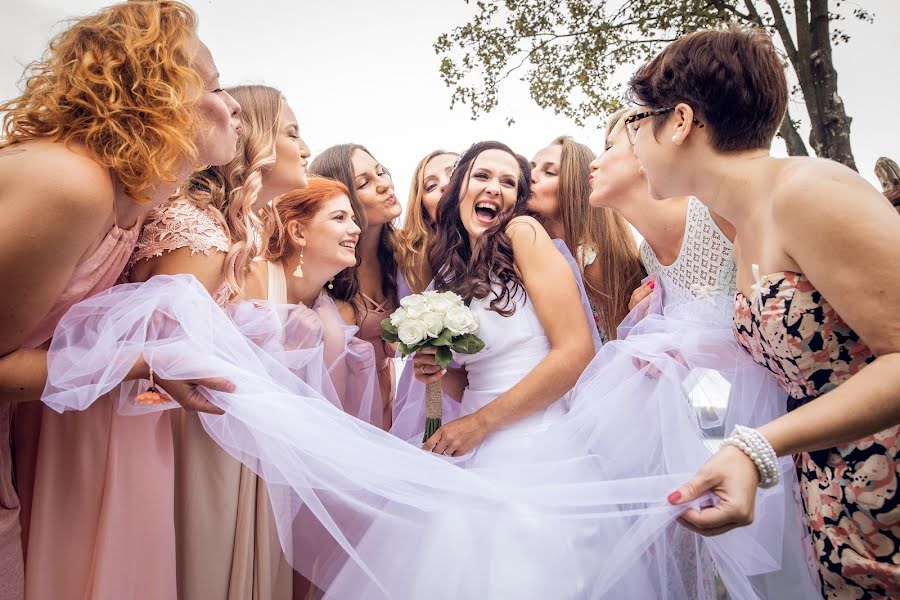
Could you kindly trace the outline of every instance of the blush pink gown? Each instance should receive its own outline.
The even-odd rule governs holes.
[[[120,417],[107,396],[86,411],[59,414],[36,402],[18,405],[16,417],[16,478],[22,501],[23,544],[25,551],[25,596],[31,600],[47,600],[123,598],[174,598],[175,584],[172,513],[172,444],[168,420],[162,415]],[[121,276],[137,240],[139,226],[124,230],[114,225],[96,250],[78,265],[62,294],[28,339],[24,347],[40,347],[48,342],[58,321],[71,306],[114,285]]]

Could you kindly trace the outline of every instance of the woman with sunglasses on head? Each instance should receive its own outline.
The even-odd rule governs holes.
[[[163,1],[116,4],[75,22],[54,39],[46,56],[29,68],[24,94],[3,104],[4,138],[0,152],[0,203],[4,208],[0,272],[6,280],[18,282],[4,292],[0,376],[0,438],[8,440],[9,402],[39,399],[48,377],[48,345],[58,322],[73,305],[113,286],[122,273],[148,211],[167,201],[198,163],[221,165],[233,159],[239,135],[239,105],[219,87],[217,70],[207,47],[196,37],[196,16],[181,2]],[[7,518],[13,514],[7,443],[0,449],[2,486],[0,596],[16,598],[23,594],[20,543],[26,542],[25,593],[29,598],[172,597],[176,591],[171,522],[171,471],[165,468],[166,455],[145,457],[146,447],[172,445],[167,422],[158,416],[120,417],[107,396],[89,411],[58,414],[34,402],[16,405],[16,484],[22,500],[23,537]],[[186,409],[219,412],[198,389],[234,389],[226,379],[160,381]],[[151,374],[149,353],[132,365],[119,364],[128,383],[147,379]],[[70,339],[76,343],[82,332],[72,331]]]
[[[738,290],[733,306],[734,336],[752,358],[769,369],[788,395],[788,413],[756,430],[735,430],[725,445],[690,481],[671,494],[672,503],[688,502],[708,491],[719,497],[716,506],[687,512],[682,519],[687,528],[712,536],[753,521],[757,486],[771,482],[775,457],[797,454],[800,488],[818,562],[822,593],[831,598],[894,598],[900,593],[899,540],[897,533],[900,433],[900,254],[900,218],[880,193],[851,170],[827,160],[771,157],[768,149],[783,119],[788,98],[782,58],[765,31],[734,28],[696,32],[670,44],[631,79],[630,92],[650,116],[633,124],[634,150],[645,171],[652,195],[659,197],[691,193],[734,224]]]
[[[614,208],[641,233],[640,257],[650,279],[634,291],[629,301],[630,310],[650,295],[656,284],[654,280],[658,273],[663,273],[678,286],[673,286],[669,293],[678,295],[677,300],[686,300],[713,290],[734,291],[734,264],[732,253],[733,227],[719,216],[711,212],[697,199],[687,196],[658,200],[650,196],[642,168],[634,156],[630,130],[624,122],[641,117],[638,109],[626,107],[613,114],[607,124],[603,151],[591,164],[591,205]],[[630,320],[644,314],[642,310]]]

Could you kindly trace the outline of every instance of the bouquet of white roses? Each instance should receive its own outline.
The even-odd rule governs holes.
[[[472,355],[484,348],[484,342],[474,334],[478,331],[478,317],[466,306],[460,296],[453,292],[427,291],[404,297],[400,302],[401,306],[392,313],[390,317],[382,321],[382,338],[389,342],[399,342],[399,350],[404,357],[423,348],[435,347],[437,364],[443,369],[448,367],[452,361],[452,351]],[[441,426],[441,389],[439,381],[426,385],[426,408],[425,441]]]

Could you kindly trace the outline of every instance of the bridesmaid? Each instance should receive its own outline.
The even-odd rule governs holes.
[[[589,201],[594,206],[612,208],[621,214],[641,234],[640,255],[645,271],[653,277],[634,291],[629,302],[629,311],[651,293],[655,285],[655,275],[661,272],[678,285],[669,291],[685,297],[672,300],[689,300],[692,296],[714,290],[735,291],[735,269],[732,254],[733,226],[720,216],[712,212],[696,198],[686,196],[657,200],[650,195],[642,167],[635,157],[625,127],[625,121],[638,110],[626,107],[610,116],[606,129],[604,151],[591,164],[591,190]]]
[[[156,275],[188,273],[198,278],[221,307],[245,296],[245,282],[251,259],[258,253],[259,210],[280,193],[307,186],[306,165],[310,152],[301,136],[294,112],[278,89],[252,84],[226,90],[243,106],[240,116],[243,135],[237,156],[230,163],[196,172],[180,197],[150,213],[131,259],[130,281],[144,281]],[[292,570],[283,558],[265,485],[256,474],[219,447],[207,434],[197,414],[184,411],[169,411],[174,442],[176,556],[179,598],[286,599],[292,596]]]
[[[383,407],[382,425],[386,429],[390,429],[394,391],[394,368],[392,359],[396,353],[393,346],[381,340],[381,321],[392,313],[398,305],[397,282],[393,220],[400,216],[402,208],[394,192],[394,185],[389,171],[363,146],[356,144],[342,144],[325,149],[313,162],[310,168],[312,174],[336,180],[348,187],[354,211],[365,216],[361,225],[363,231],[357,248],[358,264],[357,269],[349,269],[336,276],[333,282],[333,296],[351,298],[350,305],[343,311],[347,323],[358,325],[360,338],[371,343],[375,349],[379,372],[378,377]]]
[[[709,490],[720,498],[717,506],[684,513],[685,526],[710,536],[753,521],[756,485],[770,475],[771,458],[796,453],[801,491],[818,560],[823,595],[830,598],[895,598],[900,596],[900,481],[900,311],[900,218],[883,196],[855,172],[832,161],[806,158],[773,158],[769,148],[784,116],[789,95],[781,56],[764,30],[734,29],[701,31],[678,39],[637,72],[630,83],[631,94],[643,107],[625,121],[654,197],[693,194],[734,225],[738,291],[735,299],[734,334],[755,361],[768,368],[788,393],[788,413],[756,430],[736,431],[730,439],[739,445],[725,445],[690,481],[672,494],[670,501],[682,504]],[[755,448],[755,455],[745,454],[740,445]]]
[[[628,312],[630,295],[639,286],[643,274],[633,234],[624,218],[613,210],[592,207],[587,200],[590,194],[589,170],[594,154],[588,147],[566,136],[560,136],[549,145],[537,152],[531,161],[532,171],[532,193],[527,207],[538,216],[550,236],[564,241],[569,250],[576,258],[593,311],[596,325],[603,341],[616,338],[616,328]]]
[[[306,188],[294,190],[280,196],[264,209],[265,239],[264,260],[255,261],[248,279],[248,292],[257,298],[265,298],[279,313],[287,305],[288,315],[280,332],[283,342],[291,349],[320,347],[319,359],[309,362],[321,371],[312,375],[323,382],[321,393],[347,412],[379,427],[382,406],[376,383],[375,355],[372,345],[353,336],[357,328],[344,323],[340,310],[348,304],[347,300],[330,297],[326,292],[326,284],[342,271],[356,266],[356,247],[361,231],[349,199],[349,190],[339,182],[325,178],[313,177]],[[313,380],[297,370],[311,368],[295,362],[288,367],[307,382]]]
[[[459,155],[445,150],[435,150],[424,157],[417,165],[412,179],[404,224],[396,233],[395,244],[395,255],[398,266],[398,295],[400,299],[407,295],[424,291],[433,278],[428,263],[426,253],[428,240],[434,229],[436,210],[437,205],[450,179],[450,175]]]
[[[29,67],[24,95],[2,104],[4,136],[0,157],[0,277],[17,285],[4,287],[0,302],[0,480],[0,598],[163,597],[174,596],[171,511],[142,512],[142,506],[171,503],[171,480],[156,477],[156,464],[145,474],[145,449],[170,443],[168,428],[156,417],[119,417],[110,400],[98,402],[90,411],[57,414],[34,402],[17,405],[17,487],[22,500],[24,535],[20,537],[16,491],[12,488],[9,437],[11,402],[40,399],[47,375],[46,349],[57,322],[72,305],[113,285],[123,271],[147,211],[166,201],[197,164],[224,164],[233,158],[240,131],[237,121],[240,106],[219,87],[217,70],[208,49],[196,37],[196,16],[185,4],[167,1],[116,4],[75,22],[52,41],[46,57]],[[198,385],[228,391],[230,382],[218,380],[160,382],[187,409],[219,412],[197,392]],[[147,379],[150,371],[142,359],[131,370],[127,379]],[[27,590],[23,585],[22,540],[27,541]]]

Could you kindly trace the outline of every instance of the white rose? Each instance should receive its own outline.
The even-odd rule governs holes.
[[[428,297],[428,303],[430,306],[432,311],[439,313],[446,313],[456,306],[452,298],[450,298],[445,294],[436,294]]]
[[[455,306],[444,316],[444,325],[455,335],[460,335],[471,332],[473,320],[473,314],[466,306]],[[477,321],[475,327],[477,328]]]
[[[405,308],[409,309],[410,307],[419,306],[427,306],[427,302],[426,297],[422,294],[413,294],[406,296],[400,300],[400,305]]]
[[[390,316],[390,321],[393,326],[398,327],[405,321],[409,318],[406,310],[402,307],[395,310]]]
[[[465,306],[463,298],[454,292],[450,291],[443,293],[443,295],[448,298],[452,301],[454,305],[459,306]]]
[[[419,319],[430,310],[428,300],[423,296],[419,294],[416,294],[407,296],[400,300],[401,307],[405,308],[408,317],[415,319]]]
[[[433,312],[431,312],[423,315],[421,320],[426,329],[427,335],[432,338],[438,337],[444,328],[443,320],[441,315]]]
[[[427,336],[427,332],[424,322],[414,319],[406,319],[398,328],[398,336],[401,342],[408,346],[414,345],[424,340]]]
[[[470,310],[469,313],[469,322],[467,331],[464,333],[473,333],[471,334],[477,333],[479,326],[478,315]]]

